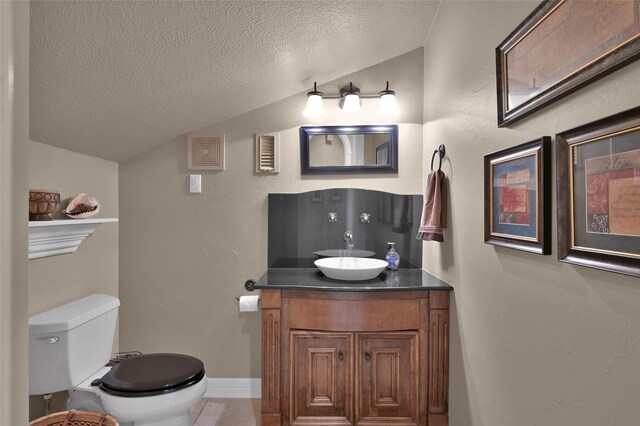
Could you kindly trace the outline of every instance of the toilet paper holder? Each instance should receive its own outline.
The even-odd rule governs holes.
[[[237,302],[240,312],[256,312],[260,310],[261,306],[261,299],[260,295],[243,295],[235,298]]]
[[[245,289],[250,292],[254,291],[254,287],[256,283],[256,281],[252,279],[250,279],[245,282]],[[243,309],[241,301],[241,297],[244,297],[242,296],[238,296],[240,297],[235,297],[236,301],[236,302],[239,306],[241,313]],[[261,300],[260,296],[258,294],[258,305],[256,310],[260,309],[260,304]],[[245,296],[248,298],[253,298],[257,296],[255,296]],[[252,312],[255,309],[251,309]]]

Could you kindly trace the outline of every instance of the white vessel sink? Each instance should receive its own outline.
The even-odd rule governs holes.
[[[325,250],[317,251],[313,253],[319,257],[323,258],[328,257],[357,257],[366,258],[375,256],[375,252],[366,250],[350,249],[331,249],[329,250]]]
[[[387,266],[387,262],[383,260],[358,257],[330,257],[319,259],[314,262],[315,264],[325,276],[333,279],[350,281],[365,280],[371,279],[377,277]]]

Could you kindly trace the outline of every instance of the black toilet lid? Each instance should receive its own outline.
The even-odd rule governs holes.
[[[131,397],[151,396],[176,391],[192,385],[201,380],[205,374],[203,362],[198,359],[187,355],[162,353],[143,355],[126,359],[112,368],[109,372],[100,379],[99,388],[112,395]]]

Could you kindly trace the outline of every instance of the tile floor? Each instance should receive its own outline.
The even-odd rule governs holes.
[[[260,408],[260,399],[203,399],[192,408],[192,417],[194,422],[194,426],[255,426],[259,424]]]

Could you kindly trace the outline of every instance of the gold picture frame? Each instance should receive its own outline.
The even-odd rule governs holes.
[[[640,57],[640,0],[598,1],[544,0],[496,49],[496,63],[498,126],[503,127],[512,123]]]
[[[632,109],[556,135],[557,151],[558,259],[563,262],[640,277],[640,107]]]
[[[485,229],[484,237],[485,243],[529,252],[542,255],[550,254],[550,188],[551,184],[549,167],[551,138],[546,136],[539,139],[488,154],[484,156]]]

